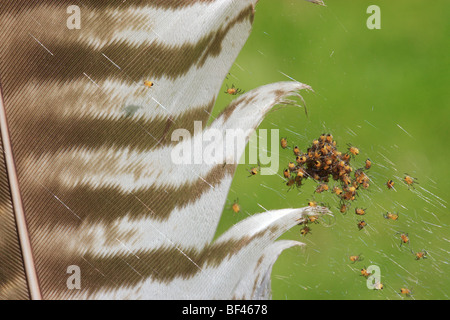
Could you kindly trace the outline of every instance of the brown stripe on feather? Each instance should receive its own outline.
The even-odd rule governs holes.
[[[197,201],[202,195],[210,190],[211,186],[215,187],[219,185],[226,176],[232,176],[237,165],[225,165],[219,164],[212,168],[206,176],[200,177],[192,183],[183,184],[179,186],[153,187],[132,192],[124,193],[120,188],[112,186],[101,186],[95,189],[88,186],[76,186],[70,189],[66,190],[57,185],[44,186],[45,180],[40,184],[33,183],[36,187],[25,199],[25,205],[27,205],[30,222],[40,227],[44,226],[53,227],[57,225],[66,225],[78,226],[83,223],[101,221],[104,225],[109,225],[126,216],[132,221],[147,217],[159,221],[167,220],[174,208],[182,208]],[[46,217],[47,221],[41,221],[39,214],[42,204],[46,204],[47,211],[53,211],[52,215]]]
[[[224,122],[228,121],[229,117],[233,114],[236,108],[243,105],[246,106],[251,105],[258,95],[256,94],[254,95],[247,95],[241,98],[236,99],[222,111],[221,112],[217,117],[218,118],[222,116],[224,117]]]
[[[251,296],[254,296],[254,294],[256,290],[258,287],[259,283],[259,279],[260,275],[259,275],[255,278],[251,294]]]
[[[223,121],[228,121],[230,116],[234,113],[237,108],[241,106],[246,107],[251,107],[252,105],[258,97],[258,93],[254,93],[252,96],[248,94],[242,97],[236,99],[231,103],[223,110],[219,114],[216,118],[224,117]],[[284,103],[284,99],[288,94],[293,94],[291,90],[286,90],[278,89],[273,91],[274,99],[273,105],[278,105],[276,104]]]
[[[82,293],[85,289],[91,294],[103,290],[113,290],[122,287],[132,287],[149,278],[162,283],[167,284],[176,279],[189,279],[201,273],[201,269],[218,266],[225,260],[231,258],[251,242],[268,234],[276,234],[277,226],[261,231],[251,236],[245,236],[239,239],[233,239],[219,243],[213,243],[206,246],[200,251],[194,248],[163,247],[156,249],[143,250],[126,254],[122,253],[111,256],[93,256],[87,252],[83,257],[65,254],[58,258],[48,257],[44,263],[48,269],[53,271],[48,277],[43,273],[41,282],[45,296],[52,297],[58,295],[72,295],[65,285],[67,277],[66,270],[68,266],[73,264],[80,267],[82,274]],[[177,265],[169,262],[169,261],[178,261]]]
[[[118,8],[131,7],[136,8],[149,6],[154,8],[167,10],[169,9],[174,10],[195,5],[196,4],[210,4],[219,0],[130,0],[126,1],[122,0],[60,0],[56,1],[52,0],[2,0],[0,4],[0,13],[15,13],[21,10],[30,9],[43,6],[53,8],[57,7],[66,8],[71,5],[77,5],[82,8],[85,7],[103,10],[110,8]]]
[[[262,255],[261,256],[258,260],[254,269],[254,272],[256,272],[260,265],[263,261],[265,257],[266,256]]]
[[[206,62],[207,58],[211,56],[214,57],[219,55],[223,49],[222,44],[225,37],[227,36],[233,26],[244,21],[249,18],[250,24],[253,24],[254,16],[254,9],[253,5],[251,5],[241,11],[233,20],[224,27],[213,34],[213,36],[209,42],[207,47],[203,55],[200,59],[198,66],[201,67]]]
[[[211,110],[214,105],[214,97],[207,105],[189,108],[187,112],[180,114],[169,119],[161,116],[153,120],[148,120],[124,115],[120,118],[99,118],[72,116],[58,117],[58,113],[40,114],[29,113],[21,114],[20,119],[23,123],[29,123],[33,126],[18,126],[13,136],[14,141],[20,146],[21,159],[25,160],[32,154],[39,156],[44,154],[55,153],[73,148],[85,147],[89,149],[101,147],[119,148],[126,147],[132,150],[144,151],[173,144],[170,138],[174,130],[181,128],[187,130],[192,134],[194,133],[194,121],[201,121],[205,128]],[[12,102],[9,104],[20,107],[19,103]],[[27,110],[26,105],[19,110]]]
[[[187,43],[176,46],[168,46],[164,44],[144,44],[136,46],[125,40],[107,45],[101,48],[94,48],[90,46],[81,44],[75,45],[69,42],[44,43],[45,48],[39,43],[27,32],[22,32],[22,36],[12,35],[12,40],[8,37],[4,40],[10,43],[7,50],[3,50],[2,58],[5,62],[14,61],[15,68],[13,73],[15,81],[5,81],[5,96],[8,96],[9,90],[19,90],[25,81],[44,81],[50,78],[58,81],[63,85],[70,85],[66,82],[85,77],[84,72],[88,72],[90,77],[101,85],[103,81],[113,76],[122,76],[125,83],[138,82],[151,75],[154,80],[165,76],[170,79],[175,79],[187,73],[194,66],[201,68],[208,57],[217,57],[223,49],[222,44],[232,27],[246,20],[253,21],[254,10],[252,6],[248,6],[239,13],[218,31],[211,32],[203,37],[195,44]],[[119,65],[121,70],[105,60],[104,55]],[[20,48],[20,54],[16,49]]]

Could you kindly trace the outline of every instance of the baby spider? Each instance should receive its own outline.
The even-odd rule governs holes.
[[[342,154],[341,158],[344,162],[348,162],[349,161],[351,156],[350,155],[349,153],[345,153],[343,154]]]
[[[353,264],[357,262],[363,261],[364,260],[361,254],[357,255],[349,256],[350,261],[352,261],[352,265]]]
[[[367,226],[367,223],[363,220],[358,220],[358,221],[357,225],[359,230],[361,230]]]
[[[400,294],[402,294],[408,296],[408,297],[412,295],[412,290],[405,288],[401,288],[400,290]]]
[[[319,139],[323,144],[326,140],[326,134],[324,133],[320,135]]]
[[[300,231],[300,232],[302,236],[305,236],[312,231],[311,230],[308,226],[303,227]]]
[[[289,179],[291,175],[290,171],[288,170],[290,169],[285,169],[283,172],[284,178]]]
[[[254,167],[247,171],[251,174],[248,177],[254,176],[258,174],[261,169],[260,164],[258,159],[258,166],[256,167]]]
[[[322,162],[318,160],[315,160],[314,165],[316,169],[316,171],[320,170],[322,166],[322,170],[324,166]],[[318,180],[320,179],[320,177],[319,175],[319,179],[315,179]]]
[[[318,218],[319,220],[319,216],[313,215],[309,216],[308,217],[309,222],[311,222],[317,224],[319,223]]]
[[[145,82],[144,80],[144,86],[145,86],[149,88],[153,87],[154,86],[154,82],[146,80]]]
[[[409,241],[408,233],[400,232],[395,233],[397,234],[401,234],[400,236],[401,240],[400,247],[404,244],[410,244],[410,239]]]
[[[234,83],[230,89],[227,84],[227,90],[224,92],[230,95],[236,95],[244,93],[246,91],[244,91],[240,89],[235,87],[234,85]]]
[[[296,175],[298,178],[299,179],[307,178],[307,172],[302,168],[298,168],[296,172]]]
[[[373,284],[373,289],[376,290],[381,290],[385,287],[384,286],[381,282],[377,282]]]
[[[254,167],[253,168],[249,170],[250,175],[249,177],[257,175],[259,171],[258,172],[258,168]]]
[[[411,186],[414,188],[413,184],[419,183],[415,180],[417,180],[417,178],[414,178],[410,176],[407,174],[405,174],[404,181],[408,186],[408,187],[412,187]]]
[[[317,203],[315,200],[312,200],[308,201],[308,206],[311,207],[317,207],[318,204]]]
[[[399,216],[398,213],[396,214],[389,212],[388,212],[384,215],[383,215],[385,219],[394,220],[394,221],[398,220]]]
[[[296,167],[296,163],[292,162],[289,162],[288,166],[289,170],[290,171],[294,171]]]
[[[368,178],[366,174],[364,172],[362,168],[358,169],[354,172],[355,180],[358,184],[360,184],[364,181],[368,180]]]
[[[288,146],[287,138],[283,138],[280,140],[280,144],[283,149],[286,149]]]
[[[338,186],[334,186],[332,190],[332,192],[338,196],[342,195],[343,192],[342,189],[341,190]]]
[[[418,260],[425,259],[427,258],[427,254],[428,254],[426,250],[424,250],[417,252],[416,253],[411,250],[411,251],[415,256],[416,258],[414,259]]]
[[[299,156],[301,153],[301,151],[298,146],[294,146],[293,151],[294,155]]]
[[[388,182],[386,184],[388,189],[392,189],[394,186],[394,181],[392,180],[388,180]]]
[[[348,149],[349,152],[354,156],[358,155],[360,151],[359,150],[358,148],[349,144],[348,143],[349,148]]]
[[[300,165],[304,165],[302,164],[306,163],[307,159],[305,155],[300,155],[296,157],[296,162]]]
[[[368,189],[370,185],[369,183],[365,181],[366,182],[363,182],[362,186],[364,189]]]
[[[363,277],[367,278],[372,274],[368,272],[365,266],[362,270],[361,268],[361,276],[365,276]]]
[[[295,178],[289,178],[287,182],[286,181],[286,186],[288,186],[289,187],[288,192],[293,188],[295,187],[299,187],[299,184],[295,185],[297,181],[296,180]],[[301,183],[300,184],[301,186]]]
[[[319,184],[315,190],[316,193],[321,193],[325,191],[328,191],[329,189],[328,185],[326,183],[323,183]]]
[[[318,147],[320,143],[319,140],[316,139],[312,141],[313,148],[314,147]]]
[[[350,206],[350,204],[346,204],[345,202],[342,202],[340,207],[339,208],[340,212],[345,215],[347,212]]]
[[[241,209],[240,205],[239,204],[239,199],[237,198],[234,202],[231,207],[231,210],[236,213],[239,213]]]
[[[365,169],[367,170],[371,168],[372,164],[371,160],[368,158],[367,160],[366,158],[365,165]]]

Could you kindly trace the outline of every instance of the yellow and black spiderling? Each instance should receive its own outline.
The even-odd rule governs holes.
[[[412,293],[410,289],[405,288],[401,288],[400,290],[400,294],[402,294],[406,296],[410,296]]]
[[[376,290],[382,290],[384,287],[383,283],[379,282],[377,282],[373,285],[373,289]]]
[[[350,261],[354,264],[354,263],[359,262],[364,260],[361,254],[357,255],[355,255],[349,256]]]
[[[225,93],[231,95],[236,95],[244,93],[246,91],[244,91],[240,89],[235,87],[234,85],[234,83],[230,89],[227,85],[227,91],[226,89]]]
[[[153,87],[154,86],[154,82],[147,80],[145,81],[144,82],[144,86],[148,87],[149,88]]]
[[[300,231],[300,232],[302,236],[305,236],[312,231],[311,230],[308,226],[303,227]]]
[[[392,220],[396,221],[396,219],[397,221],[399,217],[398,213],[394,213],[388,212],[384,215],[383,215],[385,219]]]
[[[342,203],[339,209],[342,214],[346,214],[350,206],[350,205],[344,202],[345,203]]]
[[[413,185],[419,182],[416,181],[417,179],[418,178],[414,178],[407,174],[406,174],[403,180],[406,185],[407,183],[408,187],[411,187],[411,185],[414,189]]]
[[[393,188],[395,183],[394,182],[393,180],[388,180],[386,184],[388,189],[392,189]]]
[[[239,206],[239,201],[237,198],[236,200],[231,207],[231,208],[235,213],[239,213],[241,209],[240,204]]]
[[[316,188],[315,192],[317,193],[321,193],[325,191],[328,191],[329,188],[327,184],[326,183],[322,183]]]
[[[332,190],[332,192],[338,196],[341,196],[343,192],[342,189],[337,186],[334,186]]]
[[[368,158],[367,160],[366,158],[365,165],[365,169],[368,170],[370,169],[372,165],[372,161]]]
[[[424,250],[417,252],[413,252],[412,250],[412,252],[415,256],[416,261],[417,260],[426,259],[428,254],[429,253],[425,250]]]
[[[258,161],[258,165],[255,167],[253,167],[249,170],[247,171],[251,174],[247,177],[257,176],[261,169],[261,166],[259,160]]]
[[[357,224],[359,230],[360,230],[364,229],[367,225],[367,223],[363,220],[359,220]]]
[[[280,140],[280,144],[281,148],[286,149],[288,145],[287,138],[283,138]]]
[[[253,168],[248,172],[252,175],[257,175],[258,173],[258,168],[254,168],[256,167]]]
[[[308,222],[314,223],[318,224],[319,223],[318,219],[319,221],[319,216],[313,215],[312,215],[308,217]]]
[[[357,147],[349,145],[348,151],[354,156],[358,155],[360,151],[359,150]]]
[[[400,233],[400,237],[401,241],[400,243],[400,247],[404,244],[409,244],[410,242],[409,236],[408,233],[401,232],[396,233],[398,234]]]
[[[317,202],[313,200],[311,200],[308,202],[308,206],[311,207],[317,207]]]
[[[305,155],[300,155],[296,157],[296,162],[300,165],[304,165],[302,164],[306,163],[307,159]]]
[[[296,166],[294,162],[290,162],[288,165],[288,167],[290,171],[294,171],[296,168]]]
[[[365,277],[366,278],[367,278],[372,274],[368,272],[365,266],[362,270],[361,268],[361,276]]]

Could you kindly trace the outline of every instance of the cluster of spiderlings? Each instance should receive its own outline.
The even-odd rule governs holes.
[[[370,180],[366,173],[371,168],[372,164],[371,159],[366,159],[363,167],[355,170],[350,164],[351,159],[355,157],[359,154],[359,149],[350,145],[345,153],[342,152],[337,149],[337,143],[333,138],[331,134],[322,134],[319,138],[313,141],[311,146],[303,153],[298,146],[293,147],[293,152],[295,156],[295,161],[289,162],[288,168],[284,170],[284,176],[287,181],[286,185],[290,187],[301,187],[304,181],[310,178],[318,183],[314,193],[320,193],[331,190],[340,200],[340,212],[344,214],[347,212],[350,206],[350,202],[356,199],[356,193],[359,188],[368,189]],[[298,224],[302,226],[300,233],[303,237],[311,233],[310,223],[319,223],[319,216],[312,215],[301,220]],[[416,260],[420,260],[427,259],[428,252],[423,249],[417,252],[410,250]],[[414,188],[414,184],[418,183],[417,179],[406,174],[403,181],[410,188]],[[400,236],[400,246],[411,243],[407,232],[397,232]],[[388,212],[382,216],[386,219],[395,221],[399,219],[399,213]],[[361,255],[348,256],[352,264],[363,260]],[[355,214],[358,216],[365,216],[367,208],[355,208]],[[373,275],[365,267],[360,270],[360,275],[367,278]],[[368,224],[363,220],[358,220],[357,226],[360,231],[365,228]],[[412,295],[412,291],[407,288],[401,288],[399,293],[408,296]],[[288,143],[286,138],[282,138],[280,144],[283,149],[288,149]],[[374,283],[373,289],[380,290],[385,286],[380,282]],[[394,181],[389,179],[386,184],[388,189],[394,189]],[[315,200],[309,200],[308,206],[313,208],[319,206]],[[340,183],[330,188],[328,184],[331,178]]]
[[[295,161],[289,162],[288,168],[284,170],[284,176],[287,180],[286,184],[290,187],[300,187],[306,179],[310,178],[319,183],[315,192],[320,193],[330,190],[328,184],[331,178],[341,184],[339,186],[335,186],[331,189],[342,201],[341,209],[349,208],[346,202],[355,200],[356,194],[356,190],[361,187],[365,189],[369,188],[369,178],[365,173],[371,166],[371,161],[367,159],[364,167],[356,170],[350,165],[351,159],[359,154],[359,149],[350,145],[345,153],[338,150],[336,142],[331,134],[322,134],[319,138],[313,141],[311,146],[304,153],[296,146],[292,149],[295,156]],[[282,138],[281,145],[283,148],[287,148],[286,139]]]

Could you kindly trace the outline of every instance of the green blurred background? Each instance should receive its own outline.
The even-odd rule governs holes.
[[[329,202],[337,221],[329,227],[324,224],[312,225],[312,232],[305,237],[300,236],[298,225],[281,238],[298,240],[307,243],[306,249],[295,247],[284,251],[272,270],[273,299],[448,299],[450,291],[449,178],[448,166],[450,155],[448,140],[450,112],[449,99],[449,22],[450,2],[445,0],[433,1],[327,1],[327,8],[299,0],[262,0],[258,3],[253,32],[223,85],[232,83],[247,91],[265,84],[293,79],[311,85],[316,92],[302,94],[308,106],[309,120],[301,108],[289,107],[270,113],[261,125],[260,129],[280,129],[280,137],[288,137],[289,145],[296,144],[303,149],[322,133],[332,133],[342,150],[349,143],[360,148],[361,154],[352,162],[354,167],[360,167],[368,156],[374,164],[370,172],[372,183],[368,191],[362,191],[346,216],[339,213],[337,198],[328,192],[313,196],[315,185],[310,179],[301,189],[288,192],[281,175],[288,162],[293,160],[292,149],[280,150],[280,175],[248,177],[249,165],[239,165],[228,198],[230,205],[238,197],[242,210],[237,215],[226,206],[217,234],[221,234],[232,225],[252,214],[266,210],[304,206],[314,196],[317,201]],[[371,265],[379,265],[384,290],[368,290],[359,269]],[[370,30],[366,27],[367,7],[375,3],[381,7],[381,30]],[[365,220],[369,226],[359,232],[354,207],[368,208]],[[213,112],[216,116],[233,98],[222,93]],[[411,190],[402,182],[405,172],[417,178],[419,183]],[[409,232],[410,245],[400,247],[398,231]],[[427,250],[429,259],[417,261],[411,251]],[[398,222],[382,218],[385,211],[399,212]],[[398,294],[401,287],[412,289],[413,295],[409,298]],[[348,256],[363,254],[364,261],[351,264]],[[384,184],[391,178],[396,184],[395,190],[388,190]]]

